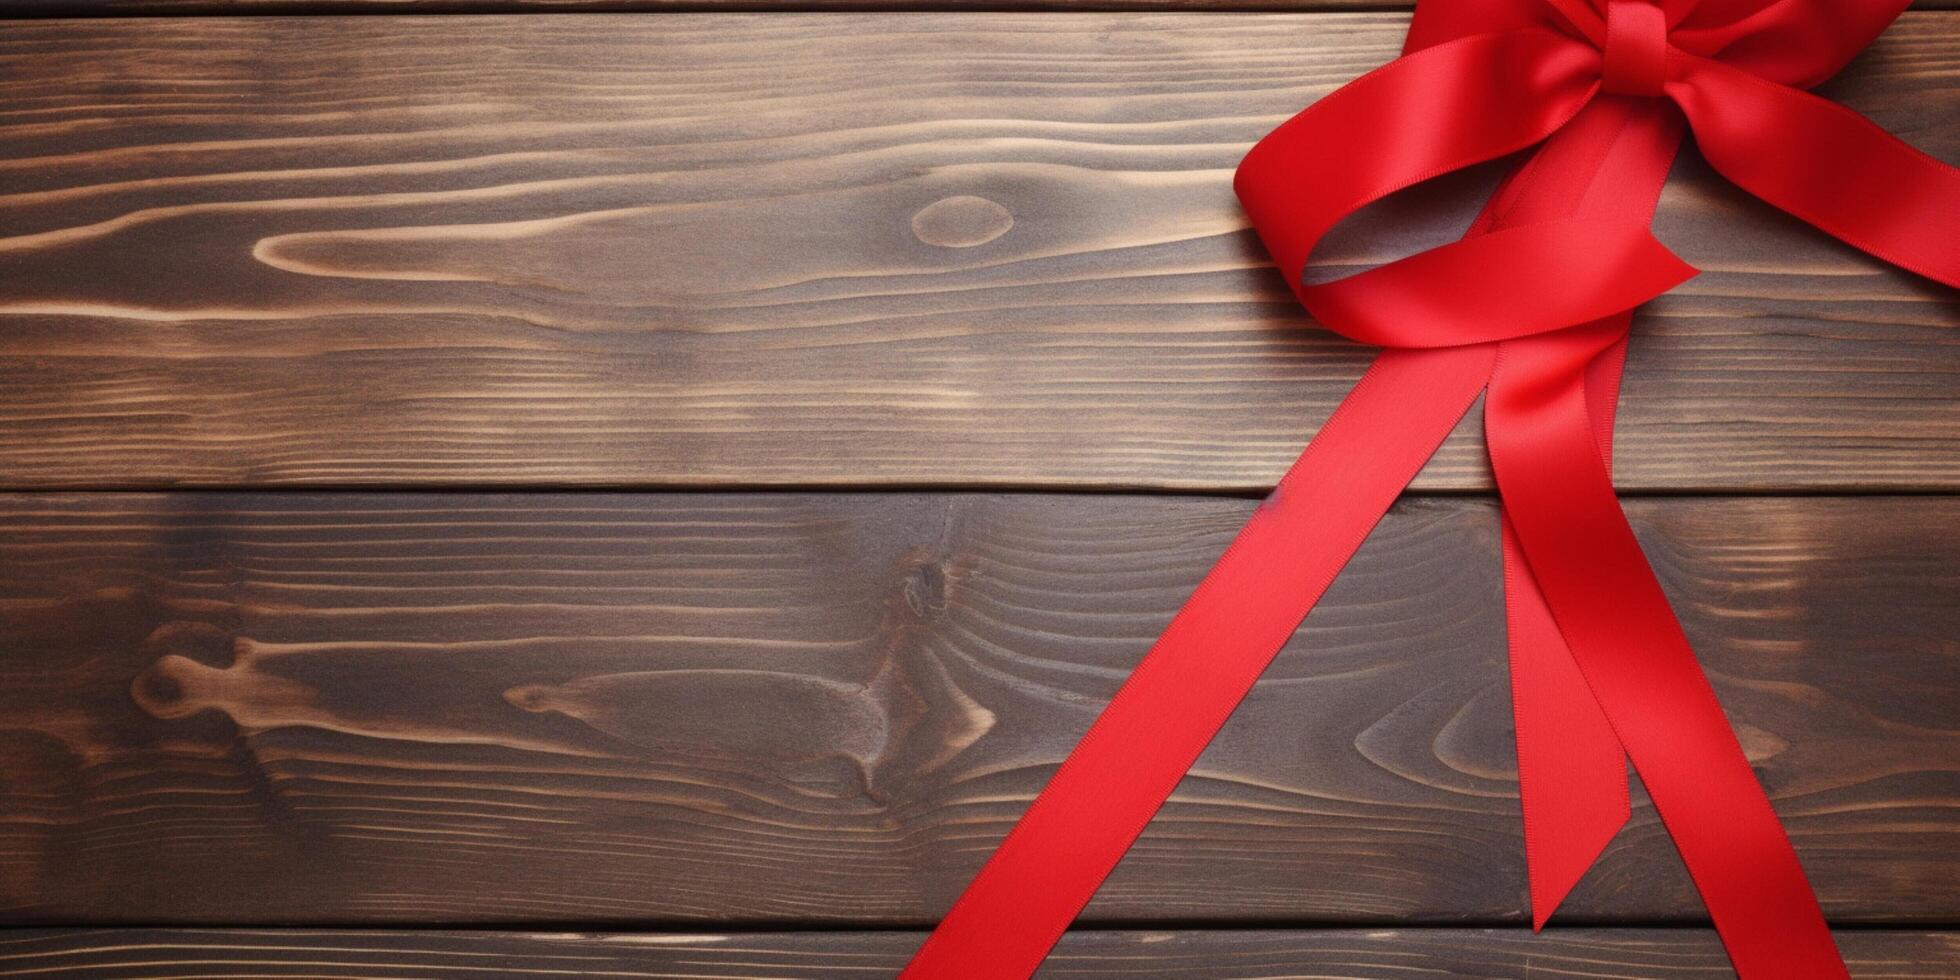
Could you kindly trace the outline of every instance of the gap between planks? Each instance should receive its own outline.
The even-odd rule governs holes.
[[[650,12],[657,13],[730,12],[1030,12],[1045,11],[1124,12],[1196,11],[1257,13],[1350,12],[1399,12],[1411,9],[1414,4],[1367,0],[1079,0],[17,0],[0,8],[0,18],[285,15],[366,15]],[[1913,10],[1960,9],[1960,0],[1915,0]]]

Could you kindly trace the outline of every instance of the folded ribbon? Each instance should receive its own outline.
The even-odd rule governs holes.
[[[1630,757],[1691,874],[1740,976],[1748,980],[1841,978],[1847,975],[1801,868],[1617,503],[1608,471],[1615,404],[1632,308],[1695,274],[1647,230],[1685,122],[1714,169],[1760,198],[1883,260],[1960,287],[1960,172],[1896,140],[1858,114],[1799,90],[1831,76],[1904,10],[1903,0],[1420,0],[1402,57],[1337,90],[1270,133],[1243,160],[1234,185],[1254,225],[1302,302],[1323,326],[1385,350],[1253,516],[909,965],[905,978],[1010,978],[1032,973],[1367,534],[1480,393],[1486,393],[1485,436],[1503,505],[1502,542],[1520,780],[1534,927],[1540,927],[1628,816],[1626,761]],[[1301,275],[1315,242],[1348,214],[1411,183],[1531,147],[1460,241],[1329,283],[1306,285]]]

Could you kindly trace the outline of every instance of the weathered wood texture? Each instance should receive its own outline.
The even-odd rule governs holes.
[[[196,493],[0,497],[0,918],[15,923],[679,922],[925,924],[940,915],[1237,528],[1251,501],[1082,495],[329,495]],[[1446,496],[1405,501],[1390,515],[1088,910],[1088,921],[1520,922],[1525,906],[1492,505]],[[1834,921],[1960,921],[1959,793],[1960,499],[1666,499],[1629,505],[1640,532]],[[1568,904],[1573,922],[1696,920],[1701,908],[1648,804]]]
[[[0,17],[241,15],[353,13],[378,14],[737,11],[1018,11],[1041,10],[1076,11],[1304,11],[1338,9],[1392,9],[1413,7],[1413,2],[1365,0],[0,0]],[[1951,6],[1956,0],[1934,0],[1933,7]]]
[[[0,484],[17,488],[194,485],[882,485],[1257,488],[1274,481],[1361,369],[1367,352],[1304,326],[1229,194],[1229,173],[1247,145],[1290,113],[1397,51],[1402,14],[782,16],[17,21],[0,35],[0,231]],[[1659,234],[1707,272],[1643,316],[1629,371],[1619,478],[1627,489],[1960,488],[1960,306],[1949,292],[1882,267],[1745,198],[1687,161],[1663,203]],[[1944,159],[1960,159],[1960,13],[1909,14],[1827,91]],[[1465,219],[1482,175],[1385,205],[1324,252],[1330,265],[1367,263],[1444,238]],[[1429,489],[1487,486],[1473,418],[1418,482]]]
[[[89,16],[364,13],[381,14],[432,13],[692,11],[904,10],[1005,11],[1038,10],[1087,11],[1299,11],[1351,9],[1405,9],[1413,6],[1412,0],[0,0],[0,17]],[[1915,0],[1919,9],[1949,9],[1960,5],[1960,0]]]
[[[924,936],[909,932],[567,934],[563,933],[242,931],[139,930],[23,931],[0,936],[0,976],[250,980],[283,977],[332,977],[336,980],[447,980],[459,976],[497,980],[531,980],[539,976],[706,978],[784,978],[819,976],[836,980],[888,980]],[[1718,980],[1734,976],[1711,930],[1555,929],[1536,937],[1523,930],[1426,929],[1394,931],[1080,931],[1067,934],[1037,977],[1132,978],[1358,980]],[[1960,972],[1960,937],[1951,932],[1890,931],[1842,932],[1836,938],[1857,980],[1948,980]]]

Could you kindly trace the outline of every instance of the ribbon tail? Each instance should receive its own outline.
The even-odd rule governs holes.
[[[1383,352],[1255,513],[904,971],[909,980],[1024,978],[1032,973],[1375,525],[1473,402],[1489,376],[1494,348],[1484,345],[1431,351]]]
[[[1620,744],[1575,663],[1522,556],[1510,518],[1505,517],[1502,528],[1506,602],[1515,731],[1533,930],[1540,930],[1630,816],[1626,759]]]
[[[1960,171],[1906,144],[1849,108],[1709,59],[1678,54],[1680,68],[1666,90],[1687,116],[1701,152],[1716,170],[1757,197],[1882,260],[1951,286],[1960,285]]]
[[[1504,344],[1493,372],[1486,408],[1486,432],[1494,471],[1523,554],[1580,671],[1638,772],[1677,847],[1743,980],[1840,980],[1848,976],[1805,875],[1615,498],[1589,418],[1583,368],[1618,338],[1615,323],[1603,321],[1585,327]]]
[[[1515,733],[1533,929],[1540,931],[1630,816],[1627,762],[1623,748],[1579,670],[1530,571],[1508,514],[1500,521]],[[1602,461],[1610,468],[1613,424],[1631,314],[1618,316],[1620,339],[1591,361],[1586,374],[1587,408]]]

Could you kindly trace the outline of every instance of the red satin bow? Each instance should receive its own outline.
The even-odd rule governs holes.
[[[1628,816],[1626,758],[1631,757],[1744,980],[1843,978],[1846,972],[1803,873],[1619,508],[1608,473],[1614,409],[1632,308],[1695,274],[1647,230],[1685,121],[1714,168],[1760,198],[1885,261],[1960,287],[1960,172],[1899,142],[1856,113],[1798,90],[1830,77],[1903,11],[1904,0],[1420,0],[1402,56],[1322,99],[1264,138],[1240,164],[1235,186],[1254,225],[1303,303],[1325,327],[1385,350],[1251,519],[907,968],[905,978],[1010,978],[1030,975],[1368,533],[1479,394],[1486,392],[1486,440],[1503,503],[1503,548],[1519,766],[1534,926],[1541,925]],[[1542,143],[1506,180],[1462,240],[1326,284],[1305,285],[1300,274],[1316,241],[1355,209],[1420,180]]]

